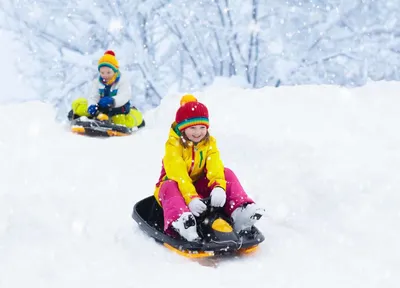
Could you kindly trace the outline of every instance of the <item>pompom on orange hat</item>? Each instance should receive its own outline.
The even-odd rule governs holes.
[[[99,59],[98,64],[98,69],[99,71],[101,67],[107,67],[111,68],[114,72],[118,72],[119,68],[119,64],[115,56],[115,55],[114,51],[110,50],[107,50],[101,58]]]

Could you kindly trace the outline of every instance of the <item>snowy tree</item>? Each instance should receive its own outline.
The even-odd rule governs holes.
[[[3,11],[8,17],[9,23],[8,28],[15,32],[19,41],[24,41],[29,52],[30,62],[25,64],[21,69],[32,81],[33,85],[39,90],[43,98],[52,102],[59,106],[69,105],[73,98],[80,96],[88,90],[89,83],[97,76],[97,61],[105,50],[112,49],[116,52],[123,71],[129,72],[134,93],[133,97],[134,103],[149,102],[157,104],[162,97],[163,91],[163,77],[168,77],[168,71],[158,68],[156,58],[163,57],[163,52],[158,49],[165,36],[158,26],[156,11],[166,5],[157,1],[137,1],[133,3],[129,1],[92,1],[69,0],[51,1],[43,0],[39,1],[17,1],[3,2]]]
[[[40,92],[43,99],[50,101],[59,107],[69,107],[73,98],[84,96],[91,80],[97,77],[97,61],[106,49],[114,50],[123,70],[130,78],[133,90],[132,103],[140,107],[157,105],[171,87],[187,91],[201,88],[212,83],[215,77],[239,76],[246,80],[251,87],[258,88],[267,85],[328,84],[351,85],[361,85],[369,80],[399,80],[398,68],[400,64],[399,53],[400,49],[398,16],[400,0],[386,1],[300,0],[272,1],[250,0],[243,1],[235,0],[82,0],[60,1],[40,0],[3,0],[0,4],[0,9],[5,16],[0,25],[14,32],[18,40],[24,42],[29,57],[21,62],[21,70]]]

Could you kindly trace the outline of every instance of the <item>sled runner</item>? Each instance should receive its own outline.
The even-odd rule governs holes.
[[[107,115],[101,113],[96,116],[91,118],[83,116],[74,119],[73,115],[70,115],[72,110],[68,116],[70,121],[71,131],[75,133],[90,136],[99,137],[122,136],[127,136],[132,134],[132,132],[144,126],[144,119],[141,125],[132,129],[122,125],[112,124]]]

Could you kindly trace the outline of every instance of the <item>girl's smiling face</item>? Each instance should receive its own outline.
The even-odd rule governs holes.
[[[207,127],[203,125],[197,125],[186,128],[184,131],[185,134],[189,140],[195,143],[198,143],[203,140],[207,133]]]

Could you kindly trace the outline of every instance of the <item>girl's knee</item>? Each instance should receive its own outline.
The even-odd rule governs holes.
[[[170,180],[166,180],[163,184],[163,186],[165,186],[169,188],[174,188],[178,189],[178,185],[176,181]]]
[[[225,167],[224,170],[225,178],[227,181],[232,180],[236,180],[237,178],[235,173],[230,169]]]
[[[167,195],[175,194],[179,193],[180,194],[179,188],[177,182],[176,182],[172,180],[165,180],[167,181],[163,182],[162,186],[161,186],[159,194],[160,194],[160,198],[164,198]]]

